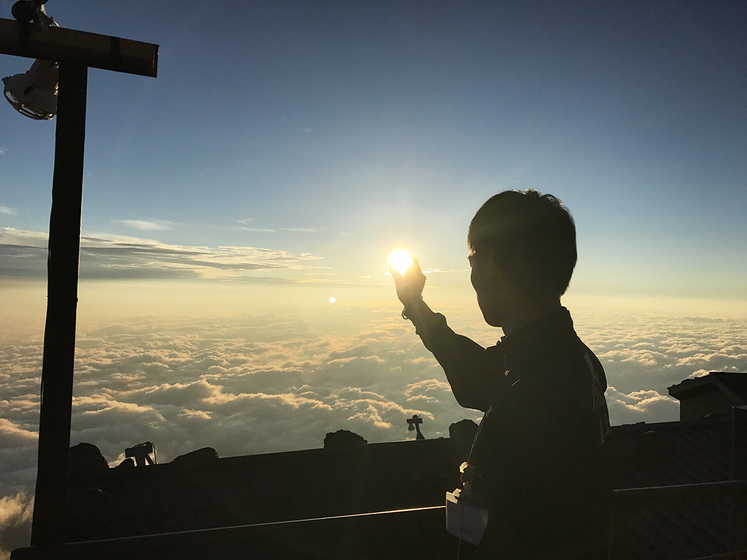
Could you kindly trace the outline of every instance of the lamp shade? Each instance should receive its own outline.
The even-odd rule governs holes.
[[[14,108],[22,114],[28,117],[39,120],[48,120],[54,117],[57,111],[58,63],[37,59],[26,73],[3,78],[4,92],[5,97]]]

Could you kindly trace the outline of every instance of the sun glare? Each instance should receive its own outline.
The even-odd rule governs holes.
[[[389,265],[401,275],[404,275],[407,269],[413,265],[412,258],[409,252],[404,249],[396,249],[389,256]]]

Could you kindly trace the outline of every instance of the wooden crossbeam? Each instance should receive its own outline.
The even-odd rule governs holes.
[[[0,54],[4,54],[62,62],[72,62],[90,67],[152,77],[157,76],[158,45],[110,36],[58,27],[47,27],[35,24],[22,24],[16,21],[0,18]]]

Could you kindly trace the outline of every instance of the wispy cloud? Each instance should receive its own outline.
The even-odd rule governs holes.
[[[262,233],[275,233],[279,231],[285,232],[304,233],[314,233],[318,232],[318,229],[312,228],[270,228],[260,227],[242,226],[238,226],[236,229],[243,231]]]
[[[3,146],[0,146],[0,156],[5,154],[6,152],[7,154],[7,148]]]
[[[15,215],[16,211],[14,209],[7,206],[0,205],[0,214],[11,215]]]
[[[279,231],[287,232],[308,233],[315,233],[319,231],[317,228],[298,227],[262,227],[250,225],[254,223],[254,218],[245,218],[236,221],[241,225],[235,228],[239,230],[244,231],[263,233],[275,233]]]
[[[170,221],[158,220],[115,220],[118,222],[127,225],[127,226],[140,231],[164,231],[173,229],[176,224]]]
[[[80,279],[121,279],[196,278],[285,282],[290,280],[287,276],[287,272],[311,268],[313,263],[321,258],[310,253],[296,254],[281,250],[249,246],[223,246],[217,247],[176,245],[140,238],[102,234],[81,236]],[[0,231],[0,277],[13,278],[43,278],[46,260],[47,234],[3,227]],[[265,276],[251,276],[262,271],[285,272],[286,277],[272,279]]]
[[[242,231],[256,232],[263,233],[275,233],[276,231],[275,229],[254,227],[241,226],[237,228]]]

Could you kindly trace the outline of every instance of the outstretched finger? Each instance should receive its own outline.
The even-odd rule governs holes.
[[[405,275],[407,275],[411,273],[421,273],[422,275],[422,271],[419,262],[416,257],[412,256],[411,255],[411,259],[412,263],[405,273]]]

